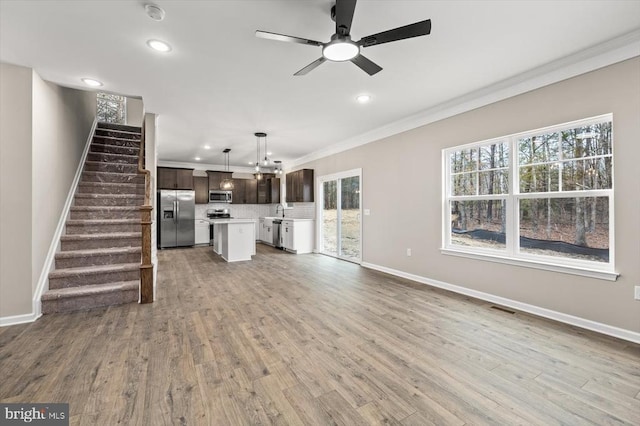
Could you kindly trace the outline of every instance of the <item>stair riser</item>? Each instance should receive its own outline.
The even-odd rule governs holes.
[[[129,271],[104,272],[97,274],[79,274],[74,276],[56,277],[49,277],[49,289],[57,289],[90,285],[102,284],[123,281],[128,281],[139,280],[140,274],[139,269],[135,269],[137,270]]]
[[[140,141],[140,134],[121,132],[113,130],[101,129],[97,128],[95,135],[98,136],[105,136],[114,138],[127,139],[135,140]]]
[[[144,184],[144,175],[139,174],[109,173],[90,172],[84,171],[82,177],[81,183],[90,182],[115,183],[127,183]]]
[[[138,156],[124,156],[115,154],[101,153],[95,153],[89,152],[87,156],[87,161],[104,162],[112,163],[129,164],[138,164]]]
[[[139,223],[127,224],[129,223],[121,224],[113,224],[104,223],[100,224],[67,224],[66,229],[66,235],[87,234],[94,234],[126,232],[141,232],[141,226]]]
[[[90,152],[97,152],[104,153],[117,154],[130,155],[137,156],[139,152],[139,148],[135,147],[126,147],[114,145],[109,145],[97,143],[92,143],[90,150]]]
[[[92,141],[94,143],[103,144],[113,146],[131,147],[139,149],[140,145],[140,140],[124,139],[114,139],[106,137],[95,135]]]
[[[86,163],[84,171],[97,171],[101,172],[124,173],[133,174],[137,173],[137,164],[115,163],[108,163],[100,161],[101,162]]]
[[[80,267],[101,265],[131,263],[137,263],[141,261],[141,253],[123,253],[89,256],[66,258],[57,258],[55,264],[57,269]]]
[[[78,193],[99,194],[137,194],[144,195],[144,185],[131,186],[127,185],[108,185],[104,186],[100,185],[82,184],[82,183],[78,185]]]
[[[128,198],[83,198],[75,197],[75,205],[78,206],[142,206],[144,202],[144,197]]]
[[[63,251],[82,250],[121,247],[141,247],[141,235],[135,238],[124,238],[102,239],[79,240],[65,241],[61,241],[61,250]]]
[[[139,209],[135,209],[131,210],[121,210],[115,211],[105,210],[77,211],[71,210],[70,215],[71,220],[78,220],[87,219],[91,220],[100,219],[136,219],[141,217]]]
[[[111,130],[131,132],[135,132],[140,133],[142,128],[138,127],[129,125],[112,123],[101,122],[97,124],[97,129],[102,130]]]
[[[77,297],[71,297],[52,300],[42,300],[42,313],[45,314],[59,313],[80,311],[89,309],[137,302],[139,299],[139,290],[129,290],[127,291],[117,291],[96,295],[88,295]]]

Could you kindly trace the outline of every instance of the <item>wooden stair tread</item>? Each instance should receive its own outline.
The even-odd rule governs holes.
[[[94,256],[114,254],[129,253],[141,253],[141,247],[111,247],[109,248],[89,249],[77,250],[61,251],[55,254],[57,259],[69,258],[74,257],[90,257]]]
[[[140,232],[115,232],[113,233],[107,233],[85,234],[69,234],[61,236],[61,239],[65,241],[87,240],[102,239],[122,239],[137,238],[140,236]]]
[[[57,289],[52,289],[45,292],[42,296],[42,301],[54,300],[56,299],[70,297],[77,297],[104,294],[102,293],[117,292],[131,290],[137,290],[139,287],[139,281],[121,281],[109,283],[91,285],[85,286],[69,287]]]

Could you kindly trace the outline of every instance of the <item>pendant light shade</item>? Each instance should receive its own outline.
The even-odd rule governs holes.
[[[233,180],[232,179],[224,178],[220,183],[220,189],[223,190],[233,190],[234,188]],[[223,150],[223,152],[225,155],[225,171],[229,173],[229,152],[232,150],[228,148]]]
[[[277,175],[281,175],[283,174],[282,165],[280,160],[274,160],[275,167],[274,172]]]

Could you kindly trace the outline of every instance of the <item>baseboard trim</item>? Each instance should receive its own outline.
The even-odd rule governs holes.
[[[43,265],[33,297],[32,302],[33,322],[41,316],[41,296],[48,288],[48,274],[53,270],[55,259],[55,255],[58,250],[60,243],[60,239],[65,229],[65,225],[70,212],[77,186],[81,178],[84,166],[97,125],[97,118],[95,118],[91,128],[73,180],[71,185],[54,234],[51,241],[47,256]],[[2,319],[0,317],[0,325]]]
[[[542,317],[621,339],[640,344],[640,333],[616,327],[552,310],[479,291],[413,274],[390,268],[362,261],[361,266],[366,268],[375,270],[430,286],[439,288],[512,308]]]
[[[31,313],[29,314],[16,315],[14,316],[0,317],[0,327],[15,325],[32,322],[41,316],[41,313],[35,314],[37,313]]]

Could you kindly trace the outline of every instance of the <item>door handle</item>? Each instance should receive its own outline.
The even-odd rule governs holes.
[[[176,223],[178,223],[178,217],[180,213],[180,207],[179,209],[180,202],[178,201],[176,201]]]
[[[174,223],[177,223],[177,201],[174,201],[173,204],[173,209]]]

